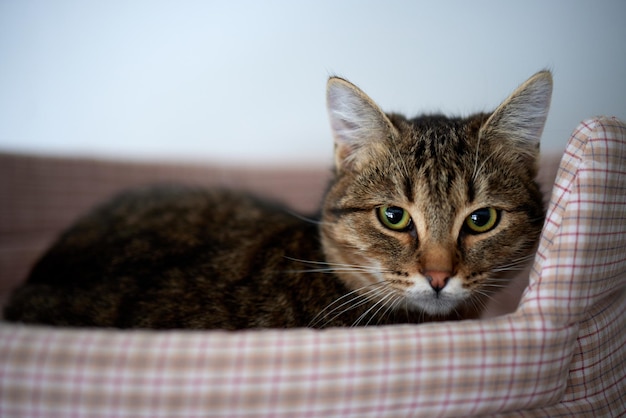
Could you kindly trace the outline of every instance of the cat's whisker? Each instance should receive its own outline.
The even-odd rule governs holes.
[[[326,268],[297,269],[289,270],[283,270],[280,272],[287,273],[312,273],[333,274],[341,272],[341,273],[352,274],[366,274],[379,275],[389,271],[372,268],[342,267],[328,267]]]
[[[497,301],[501,297],[507,295],[515,298],[519,298],[519,294],[513,289],[506,285],[499,285],[487,284],[485,289],[476,290],[475,293],[484,297],[488,301]],[[480,310],[485,310],[488,303],[479,299],[475,302],[480,302],[480,305],[473,305],[475,306],[479,306]],[[491,290],[491,288],[496,288],[495,290]]]
[[[536,254],[532,253],[512,260],[508,263],[510,264],[522,262],[527,262],[534,259]]]
[[[493,283],[486,283],[486,288],[493,288],[497,289],[494,291],[498,292],[504,289],[508,291],[514,292],[516,288],[513,285],[512,287],[510,282],[500,283],[495,283],[491,282]]]
[[[380,301],[390,298],[383,289],[388,285],[383,280],[369,285],[364,286],[341,297],[331,303],[314,317],[308,326],[313,327],[317,326],[324,320],[328,324],[346,312],[357,308],[373,300],[377,300],[373,306],[364,313],[366,317],[373,307],[379,306],[378,310],[374,313],[374,316],[387,305]],[[342,263],[335,263],[323,261],[305,260],[285,256],[285,258],[297,262],[325,267],[296,270],[292,271],[305,273],[309,272],[316,273],[338,273],[336,272],[360,274],[366,273],[375,274],[380,274],[391,271],[371,266],[367,266]],[[364,292],[362,291],[372,286],[372,288]],[[363,316],[357,323],[363,320]]]
[[[393,312],[397,312],[399,305],[401,305],[402,301],[405,300],[403,296],[399,295],[396,295],[394,299],[391,303],[389,303],[387,308],[379,317],[378,322],[377,320],[377,325],[380,325],[381,321],[388,315],[389,315]],[[408,317],[408,311],[407,313],[407,319]]]
[[[382,272],[378,270],[373,270],[361,268],[338,268],[331,267],[327,268],[310,269],[290,270],[285,270],[282,272],[291,273],[334,273],[338,272],[351,273],[366,273],[377,274]]]
[[[317,219],[307,217],[300,214],[294,211],[285,208],[285,212],[290,215],[296,218],[306,222],[309,223],[316,225],[323,225],[328,223]]]
[[[455,315],[460,317],[462,316],[460,312],[459,311],[455,305],[452,309],[452,311]],[[422,318],[426,317],[424,316],[426,315],[422,315]],[[474,306],[473,303],[472,305]]]
[[[339,272],[350,273],[368,273],[378,275],[392,272],[387,269],[383,269],[373,266],[360,265],[340,263],[333,263],[321,261],[303,260],[294,258],[287,256],[283,257],[287,259],[305,264],[324,266],[328,266],[329,267],[324,267],[305,269],[298,269],[288,270],[285,272],[314,273],[335,273]]]
[[[499,268],[490,269],[492,273],[513,272],[518,272],[522,271],[527,267],[523,266],[518,266],[520,267]]]
[[[519,257],[516,259],[512,260],[512,262],[521,261],[525,261],[529,260],[534,259],[536,254],[534,252],[527,255]]]
[[[527,261],[522,261],[524,262],[512,263],[492,268],[491,271],[503,270],[512,269],[523,269],[529,266]]]
[[[350,306],[340,312],[342,314],[350,310],[352,310],[368,303],[375,302],[374,305],[375,305],[381,302],[382,296],[386,296],[389,292],[384,289],[387,287],[387,283],[383,282],[378,282],[376,288],[363,294],[359,295],[362,300],[357,303]],[[350,302],[355,300],[358,298],[353,298]],[[340,315],[336,315],[335,318]]]
[[[378,325],[384,317],[389,310],[394,306],[397,296],[396,296],[391,292],[384,297],[380,302],[379,300],[380,307],[373,313],[365,324],[365,326],[369,326],[373,319],[378,318]],[[385,309],[383,313],[379,316],[382,309]],[[391,298],[390,303],[385,300],[388,299]]]
[[[511,280],[507,278],[503,277],[499,277],[498,275],[493,275],[489,276],[480,278],[480,286],[485,289],[488,288],[493,288],[502,289],[506,288],[510,286]],[[477,290],[474,288],[472,288],[472,292],[475,292]]]
[[[371,296],[367,297],[362,297],[361,295],[357,295],[340,306],[347,306],[339,311],[340,307],[333,309],[326,313],[321,317],[314,321],[311,321],[309,327],[315,328],[319,326],[320,328],[324,328],[327,324],[331,323],[344,314],[350,311],[366,304],[370,301]],[[320,324],[323,319],[324,321],[322,325]],[[329,316],[334,315],[331,317]]]
[[[487,302],[479,298],[472,298],[469,302],[474,309],[481,312],[485,310],[487,306]],[[483,295],[486,297],[490,300],[492,300],[492,298],[488,295]]]
[[[383,282],[372,283],[352,291],[333,301],[315,316],[309,323],[309,327],[316,327],[322,319],[326,318],[341,309],[347,306],[347,307],[334,315],[333,317],[326,321],[326,323],[331,322],[344,313],[363,305],[381,293],[381,289],[387,285]],[[350,299],[338,305],[336,304],[349,297]],[[363,290],[368,288],[373,287],[366,292],[360,293]],[[355,304],[353,304],[354,301],[359,301]]]
[[[528,264],[525,262],[521,263],[520,263],[513,265],[514,264],[498,267],[493,268],[489,271],[493,273],[504,272],[519,272],[524,270],[528,268]]]
[[[384,307],[385,301],[393,294],[389,293],[375,303],[368,309],[362,314],[357,319],[351,326],[352,327],[360,326],[359,325],[370,313],[373,310],[378,306],[381,305],[376,312],[377,312]]]
[[[475,294],[480,295],[484,297],[489,300],[495,300],[492,292],[490,292],[486,290],[474,290]],[[471,302],[480,303],[484,304],[481,300],[477,299],[470,299],[473,301]]]
[[[487,288],[493,288],[500,289],[504,289],[509,287],[508,283],[506,284],[499,284],[493,283],[489,283],[484,286]]]
[[[410,317],[409,308],[409,304],[407,299],[406,298],[402,298],[402,300],[404,303],[404,308],[407,319],[408,318]]]
[[[535,254],[531,254],[526,256],[520,257],[511,261],[508,263],[491,269],[491,272],[516,271],[520,271],[528,267],[530,262],[535,259]]]
[[[337,266],[344,267],[350,267],[361,268],[368,267],[362,265],[342,263],[336,263],[323,261],[307,260],[295,258],[287,256],[283,257],[289,260],[308,264],[319,265]]]
[[[527,266],[523,264],[516,266],[496,267],[495,267],[490,270],[488,270],[492,273],[513,272],[517,272],[525,270]]]
[[[475,307],[482,311],[487,307],[488,302],[497,300],[496,299],[495,295],[501,291],[499,290],[493,291],[487,288],[480,289],[474,289],[474,297],[469,298],[469,302]]]

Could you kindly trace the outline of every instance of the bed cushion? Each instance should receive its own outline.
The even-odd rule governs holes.
[[[614,118],[596,118],[584,121],[573,133],[559,167],[537,256],[519,306],[513,313],[486,320],[348,329],[311,330],[307,329],[228,332],[78,330],[24,326],[4,323],[0,325],[0,416],[176,417],[233,416],[313,417],[448,416],[619,416],[626,413],[626,267],[626,125]]]

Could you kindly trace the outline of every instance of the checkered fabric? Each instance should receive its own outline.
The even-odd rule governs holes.
[[[583,122],[570,139],[557,176],[537,257],[518,310],[512,314],[487,320],[350,329],[311,330],[307,329],[235,332],[166,332],[58,329],[2,324],[0,328],[0,416],[7,417],[360,417],[509,416],[513,417],[560,416],[626,416],[626,171],[626,125],[614,118],[597,118]]]

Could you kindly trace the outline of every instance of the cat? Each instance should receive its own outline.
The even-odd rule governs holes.
[[[512,273],[534,256],[545,216],[542,195],[536,180],[540,140],[552,94],[552,75],[543,70],[522,83],[493,113],[480,113],[465,118],[425,115],[410,119],[398,114],[386,114],[357,86],[337,76],[327,80],[327,104],[334,141],[334,174],[317,217],[296,216],[284,207],[249,195],[226,190],[176,186],[151,187],[125,192],[93,210],[64,232],[33,268],[25,284],[14,292],[3,314],[8,321],[66,326],[171,329],[177,328],[218,329],[361,326],[478,318],[488,299],[507,284]]]

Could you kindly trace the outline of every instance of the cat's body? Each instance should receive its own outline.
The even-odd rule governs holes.
[[[235,329],[255,327],[292,327],[313,324],[319,319],[319,325],[352,325],[365,311],[365,306],[333,319],[315,316],[349,291],[334,275],[317,271],[323,266],[303,260],[320,261],[324,259],[318,236],[317,225],[294,216],[280,208],[249,196],[227,191],[180,187],[155,187],[122,194],[84,218],[63,235],[53,249],[40,260],[31,273],[28,286],[21,293],[35,309],[23,313],[21,320],[66,325],[160,328],[212,328]],[[366,314],[362,319],[362,324],[392,321],[417,321],[419,316],[407,317],[405,311],[395,315],[373,319]]]
[[[531,258],[543,223],[542,196],[535,181],[538,143],[547,112],[551,90],[551,76],[542,71],[516,90],[493,114],[479,114],[465,119],[433,116],[410,120],[398,115],[386,115],[362,92],[346,81],[331,77],[328,90],[328,103],[335,140],[335,174],[321,208],[321,214],[314,222],[294,215],[280,207],[249,196],[226,191],[178,187],[151,188],[125,193],[93,211],[68,230],[34,267],[26,284],[15,292],[4,313],[8,320],[59,325],[134,328],[190,328],[323,327],[417,322],[477,317],[489,296],[506,284],[509,273]]]

